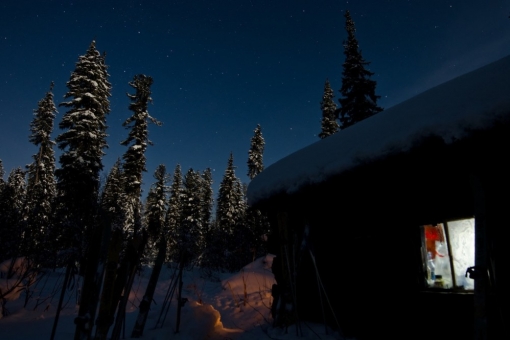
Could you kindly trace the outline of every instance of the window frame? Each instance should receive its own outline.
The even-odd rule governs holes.
[[[425,289],[426,290],[448,292],[459,292],[470,293],[474,292],[474,288],[469,288],[463,285],[459,285],[457,281],[457,276],[458,274],[455,269],[454,256],[457,251],[453,252],[450,234],[450,223],[458,221],[473,220],[473,226],[475,219],[473,215],[472,217],[460,218],[440,221],[433,223],[423,224],[419,226],[420,234],[420,242],[421,240],[420,250],[421,254],[422,284]],[[427,267],[428,263],[428,252],[426,243],[425,226],[436,226],[438,225],[442,225],[448,256],[447,256],[450,269],[451,279],[451,287],[438,287],[430,284],[428,280],[429,276]],[[475,232],[473,228],[473,242],[475,238]],[[474,258],[474,249],[473,250],[473,260]],[[463,273],[461,274],[465,275],[467,274]]]

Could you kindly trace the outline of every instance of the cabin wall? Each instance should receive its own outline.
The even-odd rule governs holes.
[[[284,213],[287,217],[285,229],[291,235],[277,241],[279,248],[274,250],[281,258],[298,258],[297,277],[294,284],[298,303],[298,318],[321,322],[322,315],[315,268],[308,249],[291,252],[287,249],[301,249],[304,227],[308,226],[310,231],[308,243],[314,256],[318,272],[343,332],[358,339],[377,339],[383,334],[393,334],[396,339],[428,339],[434,333],[433,339],[469,338],[473,331],[473,294],[444,294],[432,296],[424,292],[424,284],[419,225],[474,216],[474,203],[465,161],[455,160],[440,141],[431,140],[411,154],[390,157],[384,161],[362,165],[322,185],[306,188],[292,196],[281,196],[277,202],[272,201],[273,225],[282,224],[277,215]],[[331,312],[326,312],[326,320],[331,326],[336,325]],[[287,254],[280,246],[286,242]]]
[[[400,221],[385,225],[384,220],[376,217],[366,217],[359,221],[359,225],[352,225],[337,236],[332,236],[331,231],[347,228],[325,214],[318,214],[322,216],[305,223],[310,227],[309,247],[314,257],[318,273],[333,307],[341,329],[346,335],[355,337],[360,340],[367,339],[379,339],[382,334],[392,334],[395,339],[429,339],[432,331],[437,339],[448,339],[469,338],[473,331],[473,294],[451,294],[431,295],[423,289],[421,255],[420,251],[421,241],[418,225],[410,226]],[[297,274],[295,285],[298,304],[298,317],[303,320],[323,322],[323,317],[315,267],[308,249],[301,250],[300,246],[303,235],[296,230],[294,246],[298,250],[287,257],[298,259]],[[289,226],[304,228],[302,216],[289,218]],[[325,317],[328,324],[336,329],[337,325],[332,313],[326,306]],[[284,251],[280,250],[275,261],[285,260]],[[360,233],[359,229],[364,229],[365,233]],[[282,282],[280,276],[277,281]],[[326,230],[331,232],[320,233]]]
[[[497,339],[510,338],[510,330],[508,326],[510,319],[510,293],[507,287],[510,277],[509,265],[510,261],[510,254],[507,232],[510,226],[509,211],[510,201],[508,193],[510,192],[510,169],[508,147],[510,143],[510,136],[507,123],[499,125],[492,130],[478,133],[478,138],[469,140],[470,155],[478,161],[473,164],[471,183],[474,190],[478,227],[476,239],[479,245],[476,250],[477,266],[476,270],[480,274],[475,289],[475,326],[477,330],[476,336],[481,339]],[[480,329],[486,329],[485,334],[478,334]],[[479,139],[486,142],[480,144]]]
[[[493,339],[510,338],[508,323],[510,319],[510,291],[505,287],[510,280],[508,239],[510,195],[510,171],[508,147],[510,143],[509,122],[502,122],[487,131],[471,131],[468,138],[446,145],[440,138],[430,137],[406,153],[390,155],[383,160],[359,162],[358,166],[320,184],[302,188],[296,193],[275,195],[257,206],[269,216],[273,230],[270,251],[277,255],[273,269],[279,288],[275,290],[285,297],[288,304],[298,303],[297,313],[292,310],[285,319],[279,318],[277,324],[299,320],[324,321],[335,328],[337,324],[327,307],[323,318],[317,279],[317,271],[341,328],[346,335],[359,339],[379,339],[390,334],[393,339]],[[476,274],[475,293],[456,293],[425,289],[419,226],[475,216]]]

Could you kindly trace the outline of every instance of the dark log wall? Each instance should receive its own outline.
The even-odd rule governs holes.
[[[269,214],[273,228],[273,245],[271,251],[278,255],[276,261],[285,266],[286,258],[295,258],[298,277],[292,288],[298,298],[298,313],[288,317],[321,322],[322,316],[314,266],[307,249],[301,248],[305,224],[310,227],[309,244],[315,257],[319,273],[342,329],[347,334],[361,339],[378,339],[385,334],[393,334],[395,339],[472,339],[474,332],[474,306],[472,294],[432,293],[424,291],[419,225],[475,216],[475,201],[490,205],[486,215],[492,258],[491,272],[508,282],[508,243],[503,230],[508,229],[509,195],[509,172],[507,147],[509,143],[508,125],[497,131],[474,134],[472,138],[446,146],[440,139],[431,137],[408,153],[389,156],[381,161],[367,162],[322,184],[304,188],[296,194],[275,196],[259,206]],[[493,334],[501,334],[502,326],[508,319],[508,294],[500,283],[497,291],[493,288],[489,296],[487,313]],[[485,197],[474,199],[473,178],[480,178]],[[277,273],[288,290],[292,275]],[[327,311],[326,319],[331,326],[336,325],[331,312]],[[282,230],[282,213],[287,216],[284,223],[285,236],[277,234]]]

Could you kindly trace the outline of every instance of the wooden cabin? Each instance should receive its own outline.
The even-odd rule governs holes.
[[[278,285],[272,290],[276,300],[273,306],[275,323],[279,325],[304,321],[325,322],[345,335],[359,339],[510,339],[510,295],[508,289],[510,262],[508,239],[510,203],[510,56],[447,82],[294,153],[271,165],[251,182],[248,189],[249,204],[259,209],[269,217],[272,226],[271,251],[277,255],[272,266]]]

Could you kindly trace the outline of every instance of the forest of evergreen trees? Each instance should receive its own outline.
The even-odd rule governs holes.
[[[115,335],[114,314],[121,315],[125,296],[121,295],[123,290],[129,291],[133,276],[140,265],[150,263],[155,267],[140,312],[148,310],[163,262],[174,261],[181,267],[200,266],[218,270],[235,271],[252,261],[255,256],[264,254],[262,238],[269,228],[260,212],[248,208],[244,186],[235,173],[233,154],[229,158],[215,203],[210,168],[200,171],[189,168],[184,175],[178,163],[171,176],[162,163],[155,171],[153,183],[143,203],[142,198],[142,178],[146,170],[145,151],[152,144],[148,137],[149,122],[157,126],[162,124],[148,113],[148,105],[152,102],[151,93],[152,77],[137,74],[129,84],[134,91],[128,95],[130,115],[123,124],[129,132],[122,142],[126,149],[109,172],[105,181],[101,186],[102,162],[106,141],[107,117],[110,111],[111,87],[104,54],[100,55],[93,40],[86,53],[79,58],[67,84],[66,101],[57,104],[67,109],[58,126],[62,132],[52,141],[56,108],[53,95],[53,83],[34,111],[29,141],[39,149],[28,166],[13,169],[5,181],[3,165],[0,159],[0,262],[23,258],[29,273],[47,268],[66,268],[67,276],[75,271],[84,277],[76,334],[77,338],[90,337],[93,323],[97,324],[95,338],[105,338],[112,326]],[[248,155],[249,177],[253,178],[261,171],[264,146],[261,128],[257,125]],[[56,145],[61,151],[58,167],[54,149]],[[6,296],[9,292],[0,291],[0,302]],[[133,333],[140,335],[144,325],[138,325],[138,331]]]
[[[65,268],[64,290],[71,273],[79,273],[83,278],[80,308],[76,321],[76,339],[90,338],[95,324],[95,339],[105,339],[112,328],[112,339],[119,339],[127,297],[122,291],[130,291],[134,275],[142,264],[152,264],[153,270],[139,309],[140,315],[131,335],[141,337],[161,268],[168,261],[175,262],[180,270],[192,266],[228,271],[238,270],[265,252],[263,238],[270,231],[267,219],[261,212],[247,205],[246,186],[235,174],[234,158],[231,152],[215,201],[212,186],[212,169],[197,170],[190,168],[184,173],[179,164],[169,174],[165,165],[159,165],[153,175],[153,183],[143,203],[142,198],[142,181],[146,168],[146,148],[152,144],[148,137],[149,123],[157,126],[162,124],[149,114],[148,106],[152,101],[151,94],[152,76],[136,75],[129,84],[133,92],[128,94],[130,115],[123,124],[129,132],[121,144],[127,148],[108,173],[105,182],[101,183],[104,151],[107,147],[107,117],[110,111],[111,86],[104,53],[100,55],[93,40],[86,53],[79,58],[67,84],[66,100],[58,105],[67,109],[58,126],[62,132],[52,141],[56,108],[53,95],[53,83],[38,104],[30,128],[29,140],[38,150],[27,167],[13,169],[5,181],[3,165],[0,159],[0,262],[23,258],[27,274],[46,269]],[[354,24],[347,10],[345,17],[348,39],[344,45],[346,58],[342,81],[340,109],[334,103],[330,83],[326,80],[321,108],[323,114],[321,139],[383,110],[376,105],[375,82],[369,79],[372,73],[364,68],[368,63],[362,58],[354,32]],[[255,128],[248,154],[248,176],[251,180],[263,170],[264,139],[259,125]],[[54,149],[55,145],[61,150],[58,167]],[[0,304],[5,305],[6,292],[0,290]]]

